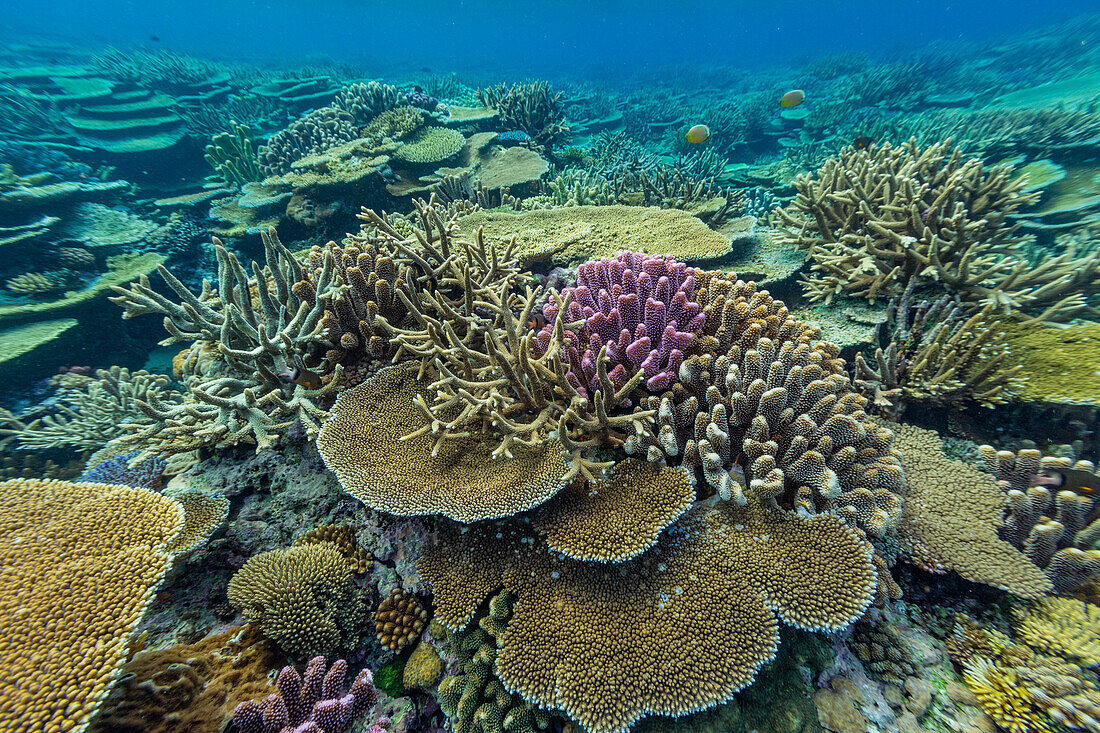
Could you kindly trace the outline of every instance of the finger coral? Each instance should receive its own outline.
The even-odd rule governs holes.
[[[286,651],[298,655],[327,654],[342,646],[355,627],[360,615],[351,585],[351,570],[338,548],[330,543],[319,543],[274,550],[255,555],[229,580],[228,600],[253,623],[259,625],[265,635]]]
[[[402,588],[396,588],[379,605],[376,616],[376,635],[383,647],[391,651],[399,652],[418,638],[427,622],[428,614],[416,596],[405,592]]]
[[[779,640],[775,612],[791,625],[812,630],[840,629],[860,616],[871,601],[876,583],[870,546],[833,514],[806,517],[766,510],[753,500],[743,507],[730,503],[694,508],[664,534],[657,547],[617,566],[573,560],[556,554],[521,525],[472,528],[463,534],[446,530],[440,543],[424,552],[418,569],[434,588],[437,620],[453,630],[464,629],[482,602],[502,587],[515,595],[507,631],[500,639],[495,668],[503,686],[542,708],[558,709],[594,733],[620,733],[648,712],[679,716],[722,702],[751,682],[759,666],[773,657]],[[615,674],[593,676],[592,669],[615,669]]]
[[[275,683],[278,691],[259,701],[247,701],[237,705],[231,721],[239,733],[346,733],[354,723],[370,711],[378,700],[378,691],[374,685],[372,672],[366,668],[357,675],[347,693],[341,695],[346,683],[347,663],[339,658],[326,670],[325,657],[319,656],[310,660],[302,674],[289,664],[280,671]],[[389,719],[381,718],[369,728],[368,733],[384,733]]]
[[[0,660],[8,671],[0,683],[0,719],[12,733],[36,733],[49,730],[84,731],[125,664],[131,634],[139,623],[172,559],[167,549],[184,524],[183,510],[177,502],[145,489],[112,485],[15,478],[0,484],[0,558],[7,580],[0,589],[0,611],[7,631],[0,640]]]

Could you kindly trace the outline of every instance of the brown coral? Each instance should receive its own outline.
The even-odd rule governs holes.
[[[185,491],[166,493],[180,503],[184,509],[185,521],[181,532],[168,548],[170,553],[177,557],[183,555],[205,543],[210,536],[227,518],[229,507],[229,500],[222,496],[212,495],[202,491],[191,489]]]
[[[26,479],[15,479],[0,484],[0,566],[4,567],[5,581],[0,588],[0,613],[6,630],[0,641],[0,663],[6,671],[0,682],[0,719],[12,733],[38,733],[49,730],[77,732],[84,730],[118,675],[126,657],[129,639],[172,560],[166,549],[183,526],[183,511],[177,502],[144,489],[98,484]]]
[[[576,481],[537,510],[532,517],[532,525],[544,535],[549,548],[574,559],[618,562],[635,556],[655,544],[661,532],[690,508],[696,496],[686,473],[680,469],[657,467],[628,458],[617,465],[609,478],[594,485],[582,480]]]
[[[491,446],[475,437],[449,440],[433,455],[433,438],[428,435],[405,436],[423,430],[428,421],[414,400],[432,399],[426,380],[417,380],[415,366],[399,365],[384,369],[359,386],[341,393],[333,410],[333,419],[322,428],[316,444],[326,464],[337,476],[345,490],[374,509],[401,515],[443,514],[462,522],[509,516],[542,503],[563,488],[566,468],[560,442],[551,440],[534,449],[519,451],[511,458],[491,458]]]
[[[343,554],[332,543],[319,543],[274,550],[255,555],[229,580],[228,593],[229,601],[252,622],[260,625],[265,635],[288,652],[305,657],[329,653],[342,646],[349,629],[354,629],[355,603],[350,585],[351,573]]]
[[[359,575],[366,573],[375,559],[371,553],[359,545],[353,529],[350,525],[321,525],[310,530],[296,539],[294,545],[316,544],[325,542],[332,543],[344,555],[350,568]]]
[[[376,615],[376,636],[383,647],[394,652],[399,652],[418,638],[428,620],[428,613],[415,595],[408,593],[403,588],[395,588],[379,605]]]
[[[900,423],[889,423],[895,434],[895,445],[901,452],[906,484],[900,534],[915,546],[917,552],[932,561],[924,564],[953,570],[966,579],[999,587],[1026,598],[1037,598],[1051,590],[1050,580],[1028,558],[996,534],[1002,522],[1004,494],[990,476],[962,462],[949,459],[942,453],[942,441],[935,432]]]
[[[441,543],[425,551],[418,570],[434,587],[438,619],[453,630],[465,627],[488,595],[503,587],[517,596],[496,660],[496,672],[504,685],[540,707],[561,710],[593,733],[620,733],[646,713],[681,715],[724,701],[752,680],[759,666],[774,656],[779,633],[772,608],[788,623],[806,629],[838,629],[858,618],[870,603],[876,583],[869,545],[832,514],[805,517],[768,510],[751,500],[743,507],[730,503],[696,507],[663,535],[656,548],[616,566],[572,560],[550,552],[543,541],[521,525],[472,528],[463,534],[447,531]]]

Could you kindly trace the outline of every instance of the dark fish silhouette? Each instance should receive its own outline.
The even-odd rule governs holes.
[[[852,143],[853,147],[857,150],[861,150],[869,147],[873,142],[872,138],[865,136],[859,136],[854,139]]]
[[[159,42],[160,40],[159,36],[155,35],[150,35],[148,40],[155,42]]]

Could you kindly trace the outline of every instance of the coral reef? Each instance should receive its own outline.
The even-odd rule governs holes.
[[[481,105],[498,111],[500,121],[505,129],[518,129],[528,134],[535,146],[551,151],[562,144],[569,130],[562,107],[563,92],[555,93],[549,83],[541,80],[510,85],[502,84],[476,91],[477,100]]]
[[[1100,607],[1077,600],[1058,597],[1048,597],[1033,601],[1025,611],[1021,610],[1017,615],[1015,629],[1017,636],[1027,644],[1036,650],[1065,658],[1086,667],[1100,667]]]
[[[355,722],[365,715],[375,706],[379,694],[373,683],[373,674],[366,668],[356,676],[348,692],[341,696],[344,691],[348,664],[342,659],[338,659],[326,670],[325,657],[319,656],[310,660],[302,674],[289,664],[280,671],[275,683],[278,691],[258,702],[250,700],[239,704],[233,714],[233,724],[239,733],[291,733],[295,731],[309,731],[313,733],[347,733]],[[384,718],[377,721],[369,729],[369,733],[383,733],[390,720]]]
[[[340,144],[353,141],[358,135],[351,113],[332,107],[325,107],[309,113],[294,122],[284,130],[269,139],[257,149],[257,161],[260,169],[268,176],[278,176],[289,173],[294,162],[309,155],[323,152]]]

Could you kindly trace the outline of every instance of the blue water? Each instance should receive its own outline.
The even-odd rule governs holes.
[[[586,70],[594,73],[686,63],[720,64],[756,68],[850,50],[873,54],[943,41],[982,41],[1021,32],[1097,9],[1095,3],[1080,0],[1040,3],[1021,1],[886,2],[879,0],[840,2],[761,0],[676,2],[474,2],[260,2],[193,0],[185,2],[102,2],[9,0],[0,21],[0,40],[11,40],[32,31],[93,45],[152,46],[174,51],[283,61],[318,55],[380,71],[439,66],[449,70],[495,70],[546,75]]]

